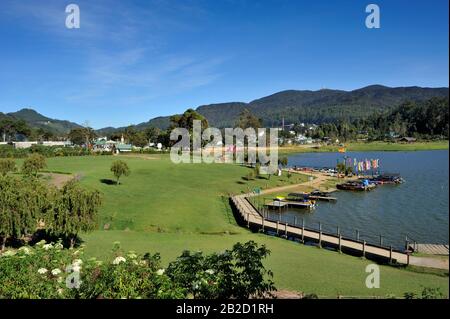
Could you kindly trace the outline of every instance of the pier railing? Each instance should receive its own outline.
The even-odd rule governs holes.
[[[284,213],[287,207],[281,207],[270,209],[265,206],[265,199],[258,196],[250,196],[245,198],[263,218],[269,221],[276,222],[283,224],[287,224],[294,227],[302,227],[306,230],[321,232],[325,235],[336,236],[342,236],[343,238],[363,243],[364,242],[373,246],[388,249],[393,249],[399,251],[406,251],[412,247],[417,247],[417,242],[406,234],[399,234],[399,238],[395,239],[391,236],[380,234],[346,226],[338,225],[333,225],[317,221],[315,222],[307,222],[304,218],[293,216],[286,216]],[[404,240],[402,244],[400,243]]]

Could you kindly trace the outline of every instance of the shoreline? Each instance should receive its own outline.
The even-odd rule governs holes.
[[[381,152],[400,152],[405,151],[409,152],[420,151],[447,150],[449,149],[449,141],[445,140],[444,141],[424,142],[419,142],[408,144],[398,143],[376,142],[361,143],[359,142],[353,142],[343,145],[347,152],[370,152],[374,151]],[[300,153],[324,153],[337,152],[341,146],[333,145],[319,145],[314,145],[284,146],[279,146],[278,153],[282,155]]]

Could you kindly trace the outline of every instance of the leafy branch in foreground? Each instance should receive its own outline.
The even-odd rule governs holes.
[[[76,249],[64,249],[61,243],[52,244],[41,241],[33,247],[25,246],[17,250],[9,250],[0,255],[0,298],[80,298],[84,299],[103,298],[151,298],[155,299],[196,298],[233,298],[270,297],[275,288],[271,279],[272,273],[264,269],[262,261],[270,252],[263,246],[259,246],[253,242],[235,244],[232,250],[227,250],[221,254],[204,255],[200,253],[185,252],[165,269],[161,267],[159,254],[150,254],[140,255],[134,252],[122,252],[117,242],[111,257],[104,261],[85,257],[83,247]]]

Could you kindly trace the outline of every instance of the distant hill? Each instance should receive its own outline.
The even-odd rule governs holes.
[[[234,102],[204,105],[199,107],[195,110],[207,118],[211,126],[222,128],[234,126],[242,110],[246,108],[262,119],[264,125],[270,127],[280,125],[284,117],[286,123],[296,123],[300,122],[315,123],[335,122],[339,120],[352,120],[367,117],[372,114],[396,107],[406,100],[418,102],[427,100],[433,97],[449,97],[449,88],[398,87],[394,88],[378,85],[372,85],[351,91],[324,89],[315,91],[305,90],[292,90],[282,91],[247,103],[241,102]],[[169,117],[159,117],[136,125],[137,130],[152,125],[165,130],[170,124]]]
[[[81,125],[71,122],[64,120],[51,119],[39,113],[32,109],[25,108],[16,112],[8,113],[3,117],[9,117],[15,119],[21,119],[25,121],[31,128],[41,128],[46,129],[57,134],[64,134],[68,133],[71,129],[81,127]]]
[[[433,88],[405,87],[391,88],[379,85],[374,85],[352,91],[332,90],[325,89],[316,91],[301,91],[291,90],[279,92],[272,95],[255,100],[249,103],[226,103],[206,105],[198,107],[197,111],[206,117],[211,125],[219,127],[233,126],[239,114],[244,108],[248,108],[252,113],[261,118],[265,126],[279,126],[283,117],[286,123],[302,122],[315,123],[334,122],[338,120],[352,120],[366,117],[374,113],[395,107],[407,100],[414,101],[423,101],[435,97],[448,97],[448,88]]]
[[[393,88],[380,85],[372,85],[351,91],[324,89],[315,91],[305,90],[292,90],[282,91],[247,103],[241,102],[233,102],[205,105],[199,106],[196,110],[208,119],[210,125],[218,128],[229,127],[234,127],[241,111],[246,108],[261,119],[266,127],[279,126],[283,118],[286,124],[304,122],[318,124],[343,120],[349,121],[366,118],[371,115],[395,108],[405,101],[421,102],[436,97],[449,97],[449,88],[398,87]],[[10,117],[24,120],[33,128],[45,128],[59,134],[66,133],[72,129],[81,126],[72,122],[48,118],[31,109],[23,109],[17,112],[4,114],[0,112],[0,117]],[[170,124],[169,116],[153,118],[134,126],[138,131],[150,126],[166,129]],[[100,135],[108,135],[125,128],[106,127],[96,131]]]

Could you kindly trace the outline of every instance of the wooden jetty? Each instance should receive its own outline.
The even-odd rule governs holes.
[[[337,198],[333,197],[325,196],[321,196],[309,195],[309,198],[313,200],[331,201],[337,201]]]
[[[414,252],[427,254],[434,255],[449,255],[449,245],[433,244],[423,244],[415,243],[409,245],[410,250],[414,251]]]
[[[396,250],[391,247],[384,247],[370,244],[365,241],[359,241],[343,237],[341,234],[328,234],[321,231],[308,229],[304,226],[292,225],[285,223],[265,219],[246,198],[256,196],[253,194],[240,194],[230,198],[231,202],[243,221],[249,228],[253,227],[263,231],[272,231],[286,238],[293,237],[299,239],[303,242],[308,241],[315,241],[321,246],[330,246],[335,248],[340,251],[350,251],[355,252],[365,257],[372,257],[381,258],[401,264],[409,264],[410,256],[405,252]]]
[[[265,206],[266,206],[270,208],[275,208],[284,207],[288,205],[288,202],[284,201],[280,201],[276,200],[265,204]]]
[[[294,201],[290,201],[286,200],[280,201],[275,200],[265,204],[265,206],[269,207],[270,208],[291,207],[309,208],[310,209],[314,208],[314,206],[307,202]]]

